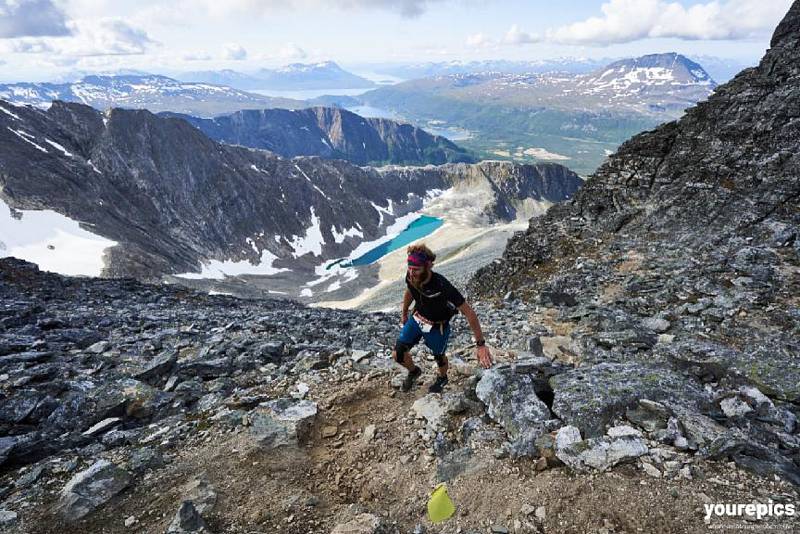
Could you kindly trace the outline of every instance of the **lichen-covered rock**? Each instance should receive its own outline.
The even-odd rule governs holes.
[[[627,409],[635,407],[637,402],[643,398],[686,406],[698,411],[711,402],[700,385],[689,378],[668,369],[633,363],[603,363],[594,366],[582,367],[551,377],[550,384],[554,393],[553,412],[566,423],[576,426],[588,437],[603,435],[608,424],[613,418],[624,414]]]

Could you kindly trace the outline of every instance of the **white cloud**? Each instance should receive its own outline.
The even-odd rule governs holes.
[[[480,48],[491,47],[496,45],[496,41],[482,32],[468,36],[466,43],[469,46],[475,48]]]
[[[521,31],[518,25],[514,24],[505,35],[502,41],[504,44],[517,45],[535,43],[541,41],[540,37]]]
[[[676,38],[690,40],[738,40],[764,36],[770,33],[785,14],[792,0],[715,0],[686,7],[676,1],[654,0],[611,0],[601,5],[602,17],[594,17],[572,24],[549,30],[546,35],[548,41],[565,44],[605,45],[628,42],[648,38]]]
[[[34,39],[26,38],[8,41],[6,48],[9,53],[32,54],[41,54],[54,52],[54,50],[50,43],[49,43],[43,39]]]
[[[293,43],[289,43],[278,51],[277,57],[284,60],[299,60],[306,59],[308,55],[305,50],[298,46]]]
[[[49,0],[0,0],[0,38],[36,37],[41,36],[64,36],[70,34],[66,19],[65,14]]]
[[[540,42],[541,38],[536,35],[530,34],[521,30],[518,25],[514,24],[502,38],[496,39],[482,32],[467,36],[466,45],[472,48],[478,48],[488,50],[497,50],[503,47],[510,46],[516,46]]]
[[[156,44],[145,31],[131,26],[119,19],[110,18],[95,20],[80,20],[70,24],[74,27],[75,38],[66,41],[59,50],[63,54],[73,56],[133,55],[144,54],[149,46]]]
[[[225,45],[224,50],[224,58],[230,60],[237,60],[235,61],[245,60],[247,57],[247,52],[244,47],[237,43],[230,43]]]
[[[213,56],[207,53],[203,52],[193,52],[191,53],[187,53],[182,56],[183,61],[205,61],[212,60]]]
[[[430,4],[439,3],[448,0],[227,0],[223,2],[216,0],[198,0],[210,13],[219,15],[233,13],[266,14],[277,11],[296,10],[316,10],[328,8],[351,10],[376,9],[394,11],[405,17],[417,17],[424,13]]]
[[[32,54],[50,54],[67,58],[72,58],[90,56],[123,55],[137,55],[144,54],[148,48],[156,44],[145,31],[131,26],[120,19],[108,18],[94,20],[85,19],[69,21],[67,24],[72,33],[69,37],[10,40],[5,47],[10,52]]]

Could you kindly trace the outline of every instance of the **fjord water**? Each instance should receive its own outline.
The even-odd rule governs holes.
[[[340,260],[329,265],[328,270],[339,262],[344,267],[367,265],[373,263],[389,253],[414,241],[430,234],[444,224],[443,220],[439,218],[423,215],[410,224],[398,235],[390,240],[379,245],[351,261],[344,260]]]

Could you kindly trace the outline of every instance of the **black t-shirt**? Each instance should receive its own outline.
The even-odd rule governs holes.
[[[415,302],[415,311],[420,313],[425,318],[432,322],[447,321],[458,312],[457,308],[465,302],[465,298],[461,294],[445,277],[437,273],[433,272],[429,281],[421,286],[421,291],[412,285],[407,274],[405,279],[407,287]]]

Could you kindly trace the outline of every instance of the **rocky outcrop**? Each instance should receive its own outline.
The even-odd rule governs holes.
[[[208,119],[170,113],[160,115],[184,119],[215,141],[268,150],[283,157],[318,156],[327,159],[342,159],[358,165],[379,165],[390,164],[411,165],[442,164],[456,162],[472,163],[476,159],[466,151],[444,137],[432,135],[419,128],[387,119],[362,117],[345,109],[330,107],[314,107],[295,110],[279,109],[245,110]]]
[[[796,118],[800,100],[800,2],[795,2],[775,33],[771,48],[757,67],[744,71],[678,120],[632,138],[597,171],[571,200],[551,208],[544,216],[532,219],[528,230],[510,240],[502,258],[477,272],[470,285],[474,295],[489,298],[509,295],[550,308],[569,332],[562,354],[554,354],[578,367],[551,379],[555,414],[590,437],[602,436],[608,426],[627,412],[653,429],[656,419],[636,408],[640,399],[664,405],[658,438],[717,458],[728,457],[747,467],[797,480],[800,473],[800,450],[794,422],[800,401],[800,311],[795,296],[800,289],[800,125]],[[758,419],[755,406],[775,406],[780,414]],[[745,399],[741,391],[759,391]],[[696,440],[698,433],[711,439]]]

